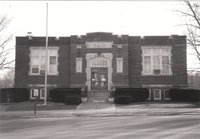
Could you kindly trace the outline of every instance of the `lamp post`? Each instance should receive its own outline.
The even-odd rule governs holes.
[[[45,57],[45,80],[44,87],[45,93],[44,98],[45,96],[44,101],[44,105],[48,104],[47,103],[47,76],[48,72],[47,74],[48,70],[48,3],[46,3],[46,43],[45,47],[46,45],[45,50],[45,54],[46,52]]]

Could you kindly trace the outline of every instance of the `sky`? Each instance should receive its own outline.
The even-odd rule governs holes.
[[[48,1],[48,36],[61,36],[80,35],[84,35],[90,32],[111,32],[118,35],[124,34],[140,36],[155,35],[170,35],[174,34],[181,35],[185,35],[185,28],[179,24],[185,23],[185,19],[181,16],[174,10],[185,10],[185,7],[183,1]],[[27,32],[32,32],[33,36],[45,36],[46,32],[46,5],[47,1],[1,1],[0,4],[0,8],[1,14],[5,14],[12,18],[12,21],[9,27],[8,32],[12,32],[15,36],[26,36]],[[188,48],[188,53],[187,57],[188,65],[188,69],[199,68],[198,62],[192,50],[193,49]],[[10,44],[11,47],[15,45],[15,38]],[[14,55],[14,51],[11,56],[12,58]]]

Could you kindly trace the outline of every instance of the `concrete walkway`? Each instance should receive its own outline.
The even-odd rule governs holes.
[[[45,110],[37,111],[36,115],[35,116],[34,111],[1,111],[0,114],[0,118],[19,117],[60,117],[79,116],[132,116],[137,115],[146,116],[159,115],[157,116],[166,115],[199,115],[200,117],[200,108],[167,108],[163,107],[157,108],[136,108],[135,105],[125,105],[115,106],[115,105],[111,103],[106,103],[92,102],[90,103],[82,103],[76,108],[78,109],[62,110]]]

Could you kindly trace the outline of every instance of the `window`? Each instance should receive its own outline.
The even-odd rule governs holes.
[[[36,92],[38,95],[38,89],[30,89],[30,98],[31,100],[35,99]]]
[[[142,71],[142,75],[170,75],[172,74],[171,69],[171,47],[156,48],[150,47],[142,47],[142,65],[143,69]]]
[[[50,56],[50,64],[54,65],[55,63],[56,65],[56,56]]]
[[[57,72],[57,64],[56,60],[57,62],[56,56],[50,56],[49,67],[49,73],[53,73],[52,74]]]
[[[44,47],[39,47],[35,48],[31,47],[30,50],[30,75],[44,75],[46,67],[46,52]],[[57,75],[58,73],[58,68],[57,70],[58,64],[58,48],[52,47],[48,49],[48,66],[47,64],[48,74],[51,75]]]
[[[149,56],[144,56],[144,61],[143,68],[143,72],[147,74],[151,74],[151,57]]]
[[[32,73],[35,74],[39,73],[39,64],[38,66],[39,60],[39,56],[33,56],[31,57],[32,67]]]
[[[119,73],[123,73],[123,58],[118,58],[116,59],[117,63],[117,65],[116,63],[117,67],[116,72]]]
[[[169,93],[169,90],[167,89],[165,90],[164,91],[164,99],[167,100],[171,100]]]
[[[170,64],[169,60],[170,60],[168,56],[162,56],[162,67],[163,71],[162,69],[162,74],[169,74],[170,72]]]
[[[82,58],[76,58],[76,72],[78,73],[82,73]]]
[[[42,89],[30,89],[30,99],[33,100],[35,99],[34,93],[37,93],[38,94],[38,98],[36,99],[44,99],[45,97],[45,92],[44,88],[40,88]]]
[[[147,99],[147,100],[151,100],[151,89],[147,89],[149,90],[149,95]]]
[[[155,75],[159,75],[160,73],[160,57],[158,56],[153,56],[153,74]]]
[[[161,100],[161,89],[154,89],[154,100]]]
[[[40,99],[45,99],[45,89],[43,88],[41,89],[40,90]]]
[[[90,66],[93,67],[108,67],[108,63],[109,64],[107,59],[100,57],[96,58],[95,58],[90,61]]]
[[[58,74],[58,61],[57,63],[58,59],[58,49],[49,49],[48,52],[48,65],[49,63],[48,68],[48,73],[52,75],[57,74]]]
[[[34,89],[30,89],[30,99],[35,99],[34,94]]]

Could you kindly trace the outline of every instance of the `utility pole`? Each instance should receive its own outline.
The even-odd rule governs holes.
[[[47,77],[48,71],[48,3],[46,3],[46,44],[45,51],[46,53],[45,58],[46,56],[45,61],[45,82],[44,86],[45,92],[44,105],[48,104],[47,103],[47,79],[48,75]]]

